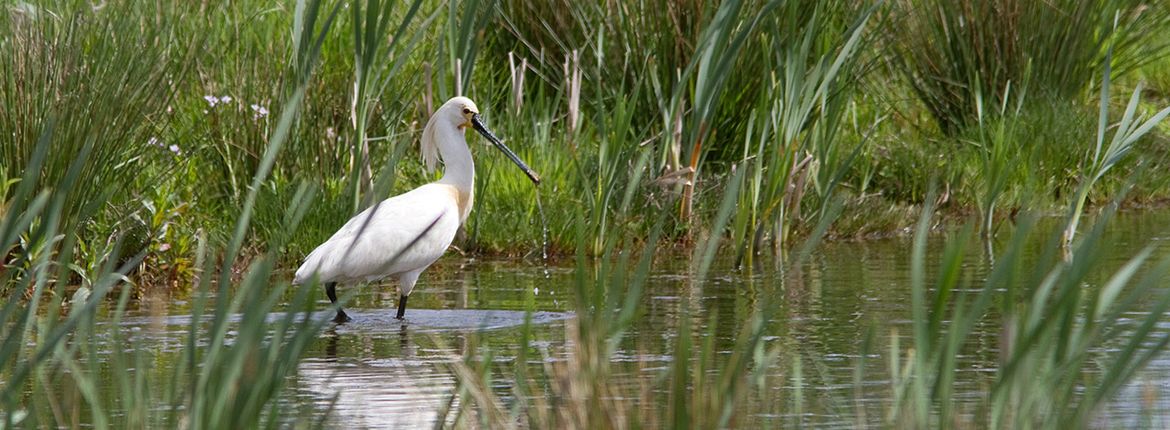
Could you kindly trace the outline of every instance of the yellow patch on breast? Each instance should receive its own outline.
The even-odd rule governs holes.
[[[471,191],[465,192],[460,191],[457,187],[449,185],[443,184],[444,189],[456,203],[460,216],[460,221],[461,223],[466,219],[470,212],[473,199]]]

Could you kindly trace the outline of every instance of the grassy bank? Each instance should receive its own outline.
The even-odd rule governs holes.
[[[465,93],[479,103],[490,125],[545,178],[538,191],[473,139],[478,166],[477,205],[459,245],[462,251],[535,257],[543,244],[542,223],[547,221],[549,249],[565,256],[582,243],[597,254],[619,237],[647,238],[652,218],[669,213],[665,236],[684,245],[711,234],[725,236],[741,256],[788,249],[839,202],[844,213],[829,229],[830,238],[857,238],[907,231],[931,181],[940,183],[939,209],[947,220],[981,216],[988,231],[1022,209],[1062,214],[1089,175],[1098,120],[1096,101],[1105,64],[1110,63],[1116,95],[1147,80],[1145,101],[1165,102],[1169,11],[1127,1],[1057,2],[1013,11],[1008,3],[886,2],[703,2],[612,4],[467,1],[343,5],[333,32],[324,37],[318,67],[271,175],[258,187],[257,207],[244,244],[244,258],[274,241],[284,243],[281,266],[291,265],[365,204],[429,181],[414,151],[430,110],[452,95]],[[305,66],[298,55],[296,3],[217,2],[142,5],[116,1],[96,8],[75,1],[10,4],[3,26],[4,109],[0,130],[14,141],[4,147],[1,192],[8,201],[47,124],[54,123],[50,152],[38,180],[46,185],[62,179],[76,159],[79,186],[64,208],[65,231],[78,235],[81,266],[92,271],[117,239],[146,256],[144,279],[155,285],[190,278],[198,236],[216,244],[228,241],[285,99]],[[1088,193],[1089,209],[1115,195],[1139,171],[1127,201],[1135,205],[1165,201],[1170,180],[1162,125],[1137,143]],[[312,196],[300,228],[290,232],[279,227],[288,214],[284,204],[298,196]],[[723,231],[709,231],[727,189],[739,190],[734,218]],[[964,15],[1007,25],[943,32]],[[564,216],[540,217],[537,194],[546,214],[580,213],[590,222],[579,230]],[[1071,20],[1063,31],[1033,24],[1047,20]],[[1122,109],[1113,108],[1107,122],[1120,121]]]

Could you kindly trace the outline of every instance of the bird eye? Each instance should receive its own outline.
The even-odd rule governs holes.
[[[464,108],[463,111],[464,114],[469,114],[471,113],[470,109],[466,108]]]

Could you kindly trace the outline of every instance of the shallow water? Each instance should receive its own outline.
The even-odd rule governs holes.
[[[807,264],[785,274],[763,267],[751,274],[733,269],[729,259],[720,260],[707,283],[693,283],[683,255],[659,257],[641,304],[644,315],[621,343],[613,359],[616,383],[629,384],[631,389],[654,379],[676,358],[671,355],[681,318],[689,316],[695,333],[711,333],[718,358],[730,355],[737,335],[754,310],[776,297],[781,304],[767,330],[766,345],[783,353],[768,375],[777,399],[792,399],[794,359],[801,363],[802,403],[798,416],[790,405],[745,405],[740,412],[751,417],[742,421],[787,426],[800,423],[822,427],[878,426],[890,403],[887,350],[891,338],[899,335],[905,348],[910,330],[909,286],[910,238],[823,245]],[[566,326],[572,321],[574,269],[566,263],[547,267],[538,261],[482,261],[450,255],[424,274],[411,299],[405,322],[393,319],[397,298],[393,285],[360,285],[347,311],[354,321],[327,329],[310,351],[292,385],[288,401],[319,408],[333,407],[332,426],[351,428],[413,428],[431,424],[450,400],[456,384],[449,364],[470,352],[491,350],[495,391],[506,400],[512,395],[509,380],[527,310],[534,310],[528,366],[539,374],[547,363],[563,361],[567,353]],[[1155,360],[1099,417],[1099,427],[1133,426],[1149,418],[1161,423],[1170,422],[1170,353]],[[1108,234],[1110,260],[1095,277],[1098,283],[1150,241],[1159,247],[1155,258],[1170,251],[1170,212],[1121,215]],[[961,371],[954,401],[960,414],[971,414],[991,381],[998,351],[999,325],[990,317],[972,336],[976,341],[959,359]],[[186,316],[147,316],[145,312],[125,322],[174,347],[179,347]],[[994,257],[975,244],[965,275],[973,289]],[[932,238],[930,263],[938,260],[942,237]],[[861,387],[854,385],[854,373],[865,353]],[[1170,330],[1170,316],[1159,329]]]

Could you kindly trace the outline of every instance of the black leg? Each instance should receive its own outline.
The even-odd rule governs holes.
[[[400,297],[397,315],[395,318],[399,320],[403,320],[407,302],[408,296],[402,294]]]
[[[331,302],[335,304],[337,302],[336,291],[336,282],[325,283],[326,293]],[[340,324],[347,322],[352,320],[343,310],[339,308],[333,322]]]

